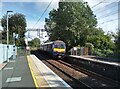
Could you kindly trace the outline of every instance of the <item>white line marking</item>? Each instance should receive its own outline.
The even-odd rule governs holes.
[[[4,70],[10,70],[14,68],[12,67],[8,67],[4,68]]]
[[[11,60],[8,62],[15,62],[15,60]]]
[[[6,82],[8,83],[9,82],[17,82],[21,81],[21,77],[14,77],[10,78],[7,78]]]
[[[72,89],[67,83],[56,74],[49,68],[41,61],[34,55],[30,55],[32,58],[37,67],[42,74],[44,78],[48,83],[50,87],[69,87],[67,88]],[[36,60],[35,61],[35,59],[36,59]]]

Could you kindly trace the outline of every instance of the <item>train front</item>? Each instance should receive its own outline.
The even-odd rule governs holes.
[[[54,57],[60,58],[64,58],[65,57],[66,47],[64,42],[62,41],[55,41],[53,47],[53,53]]]

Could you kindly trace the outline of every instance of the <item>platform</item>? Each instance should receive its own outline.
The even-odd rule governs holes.
[[[85,58],[87,57],[82,56],[70,55],[70,57],[80,58],[86,60],[88,60],[101,63],[107,64],[115,66],[119,66],[120,68],[120,63],[114,62],[112,62],[100,60],[89,58]]]
[[[8,89],[12,88],[10,89],[19,88],[27,88],[25,87],[30,88],[35,88],[35,85],[32,77],[31,74],[28,64],[27,60],[26,55],[20,55],[20,56],[13,60],[14,59],[10,59],[10,61],[6,64],[8,65],[4,66],[0,72],[2,73],[2,89]]]
[[[29,55],[31,56],[27,56],[29,65],[31,70],[32,74],[36,87],[46,87],[52,89],[50,88],[65,89],[72,89],[67,83],[56,74],[49,68],[41,61],[34,55]]]
[[[68,84],[57,75],[41,61],[34,55],[28,55],[26,58],[26,55],[20,55],[20,56],[15,59],[16,60],[11,59],[0,71],[0,80],[3,80],[0,83],[0,87],[2,84],[2,89],[7,89],[12,88],[10,89],[16,88],[14,89],[19,88],[29,88],[27,89],[31,88],[36,89],[34,88],[50,89],[54,88],[61,89],[72,89]]]

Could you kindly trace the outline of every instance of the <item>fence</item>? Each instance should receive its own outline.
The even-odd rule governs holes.
[[[0,44],[0,63],[4,63],[2,62],[7,61],[7,45],[5,44]],[[14,53],[13,50],[13,45],[9,45],[8,54],[8,58],[12,57],[13,53]],[[15,47],[15,55],[17,55],[17,47]]]

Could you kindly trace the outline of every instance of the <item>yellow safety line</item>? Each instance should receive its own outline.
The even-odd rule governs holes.
[[[30,56],[27,56],[28,62],[29,67],[31,72],[32,77],[36,88],[38,88],[38,85],[35,77],[31,67],[30,63],[29,59],[30,61]]]

